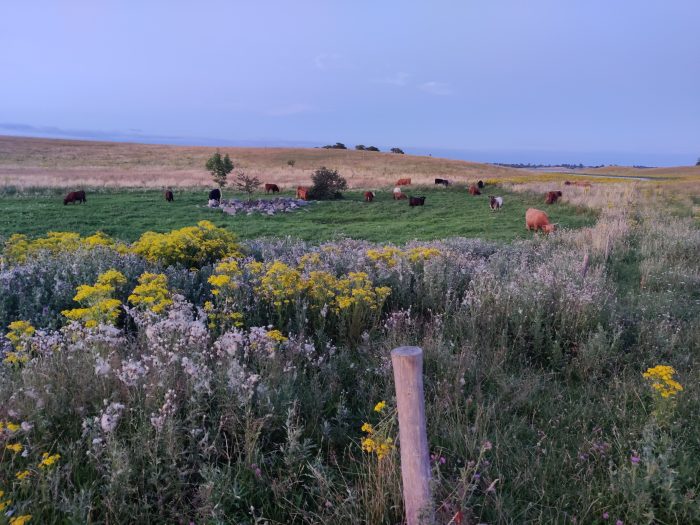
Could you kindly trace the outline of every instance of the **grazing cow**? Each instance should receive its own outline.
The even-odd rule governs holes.
[[[264,187],[266,193],[279,193],[280,191],[279,186],[275,184],[266,183]]]
[[[64,199],[64,205],[67,205],[69,203],[75,203],[79,202],[82,203],[86,203],[86,195],[84,191],[77,191],[68,193]]]
[[[411,179],[409,178],[402,178],[398,180],[396,184],[398,186],[411,185]]]
[[[404,200],[408,198],[409,197],[405,194],[399,191],[400,192],[394,192],[393,195],[393,199],[396,200]]]
[[[413,196],[409,197],[409,205],[410,207],[419,206],[423,206],[425,202],[425,198],[424,196],[418,197],[411,197]]]
[[[550,223],[547,214],[543,211],[532,208],[529,208],[526,212],[526,228],[528,231],[532,230],[536,231],[541,229],[543,232],[548,233],[555,231],[555,225]]]
[[[479,189],[483,189],[484,187],[484,182],[481,180],[480,179],[477,183],[477,185]]]
[[[442,185],[446,187],[449,186],[450,182],[450,181],[446,179],[436,178],[434,180],[434,184],[437,185]]]
[[[165,200],[168,202],[173,202],[174,200],[174,195],[172,191],[170,190],[166,190],[164,194]]]
[[[469,188],[469,193],[474,196],[479,195],[481,195],[481,193],[477,187],[477,186],[472,184]]]
[[[570,185],[572,184],[570,180],[569,182],[568,180],[563,183],[566,185]]]
[[[393,190],[394,193],[401,193],[401,188],[399,187],[395,187]]]
[[[503,198],[499,196],[500,197],[489,196],[490,202],[490,208],[493,210],[499,210],[503,205]]]
[[[308,188],[300,186],[298,186],[296,192],[296,198],[299,199],[304,200],[308,200]]]
[[[562,192],[560,191],[548,191],[546,195],[546,199],[545,200],[546,204],[552,204],[556,203],[558,199],[562,196]]]
[[[209,193],[209,198],[210,202],[212,200],[221,201],[221,192],[219,188],[218,188],[211,190]]]
[[[372,202],[375,196],[374,192],[370,191],[366,191],[364,194],[364,198],[365,202]]]

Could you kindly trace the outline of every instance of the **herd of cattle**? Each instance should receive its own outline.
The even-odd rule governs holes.
[[[544,211],[533,208],[529,208],[526,212],[526,229],[536,231],[541,230],[546,233],[553,232],[556,225],[550,223],[547,215]],[[402,187],[411,185],[411,178],[400,178],[397,182],[392,194],[394,200],[408,200],[409,207],[421,206],[425,205],[426,196],[410,196],[403,192]],[[87,203],[85,191],[75,191],[67,194],[64,199],[64,205],[71,203]],[[556,190],[545,193],[545,204],[555,204],[563,195],[562,191]],[[499,196],[489,196],[489,207],[495,211],[499,210],[503,207],[504,199]],[[468,189],[468,193],[473,196],[481,195],[481,191],[485,185],[480,179],[476,184],[471,184]],[[299,185],[296,190],[296,199],[309,200],[309,189]],[[219,188],[209,191],[209,198],[210,204],[214,201],[221,202],[221,192]],[[266,193],[279,193],[280,189],[277,184],[265,183],[264,188]],[[578,181],[573,182],[565,181],[565,185],[581,186],[587,189],[591,187],[591,183]],[[365,191],[364,196],[365,202],[372,203],[376,195],[374,191]],[[453,183],[447,179],[435,178],[434,184],[449,187]],[[166,202],[174,202],[174,195],[172,190],[165,190],[164,195]]]

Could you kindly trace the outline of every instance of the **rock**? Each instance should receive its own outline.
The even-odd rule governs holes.
[[[272,216],[279,213],[295,211],[309,204],[310,202],[287,197],[278,197],[271,199],[262,199],[249,201],[233,199],[231,200],[222,200],[219,205],[223,212],[231,215],[235,215],[240,212],[249,215],[256,213]],[[210,200],[210,207],[213,207]]]

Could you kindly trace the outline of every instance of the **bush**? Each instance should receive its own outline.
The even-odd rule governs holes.
[[[398,154],[404,154],[404,152],[402,149],[395,147],[390,149],[391,153]]]
[[[370,146],[366,148],[366,151],[379,152],[380,150],[380,149],[374,146]]]
[[[342,143],[338,142],[333,145],[327,145],[323,146],[323,149],[342,149],[344,150],[348,148]]]
[[[295,160],[293,159],[291,159],[287,161],[287,163],[290,167],[294,167],[295,163]]]
[[[252,198],[252,194],[261,186],[262,182],[259,178],[252,176],[247,175],[243,172],[239,172],[234,180],[234,186],[240,191],[248,194],[249,198]]]
[[[360,144],[359,144],[355,146],[355,149],[359,151],[363,151],[367,149],[366,148],[364,145]]]
[[[342,197],[341,191],[348,189],[346,179],[339,175],[338,171],[329,169],[325,167],[321,167],[315,171],[312,177],[313,185],[309,191],[309,195],[312,199],[323,200],[337,199]]]

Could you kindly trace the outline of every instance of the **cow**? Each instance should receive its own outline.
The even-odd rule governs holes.
[[[279,186],[275,184],[266,183],[264,187],[266,193],[279,193],[280,191]]]
[[[296,192],[296,198],[299,199],[304,200],[308,200],[308,188],[300,186],[298,186]]]
[[[499,196],[500,197],[489,196],[490,202],[490,208],[493,210],[499,210],[503,205],[503,198]]]
[[[371,191],[366,191],[364,194],[364,198],[365,202],[372,202],[375,196],[375,193]]]
[[[570,180],[569,182],[568,180],[564,182],[564,185],[570,185],[572,184]]]
[[[481,195],[481,193],[477,187],[477,186],[472,184],[469,188],[469,193],[474,196]]]
[[[401,189],[400,187],[396,187],[393,189],[393,193],[401,193]]]
[[[550,223],[547,214],[543,211],[532,208],[529,208],[526,212],[526,228],[528,231],[532,230],[537,231],[541,229],[543,232],[548,233],[555,231],[555,225]]]
[[[546,204],[552,204],[556,203],[558,199],[562,196],[562,192],[560,191],[548,191],[545,200]]]
[[[446,179],[436,178],[434,180],[434,184],[437,185],[442,185],[446,187],[449,186],[450,182],[450,181]]]
[[[408,198],[407,195],[399,191],[400,192],[394,192],[393,195],[393,199],[396,200],[404,200]]]
[[[209,201],[214,200],[218,202],[222,201],[221,200],[221,192],[219,188],[218,188],[211,190],[209,193]]]
[[[419,206],[423,206],[425,202],[425,196],[418,197],[414,197],[413,196],[409,197],[409,205],[410,207]]]
[[[411,185],[411,179],[409,178],[401,178],[400,180],[399,178],[396,184],[398,186]]]
[[[172,191],[170,190],[166,190],[164,194],[165,200],[168,202],[173,202],[174,200],[174,195]]]
[[[66,195],[64,199],[64,205],[67,205],[69,203],[75,203],[80,202],[81,204],[86,202],[86,195],[84,191],[77,191],[75,192],[71,192]]]
[[[484,182],[481,180],[480,180],[477,182],[477,186],[479,189],[483,189],[484,187]]]

